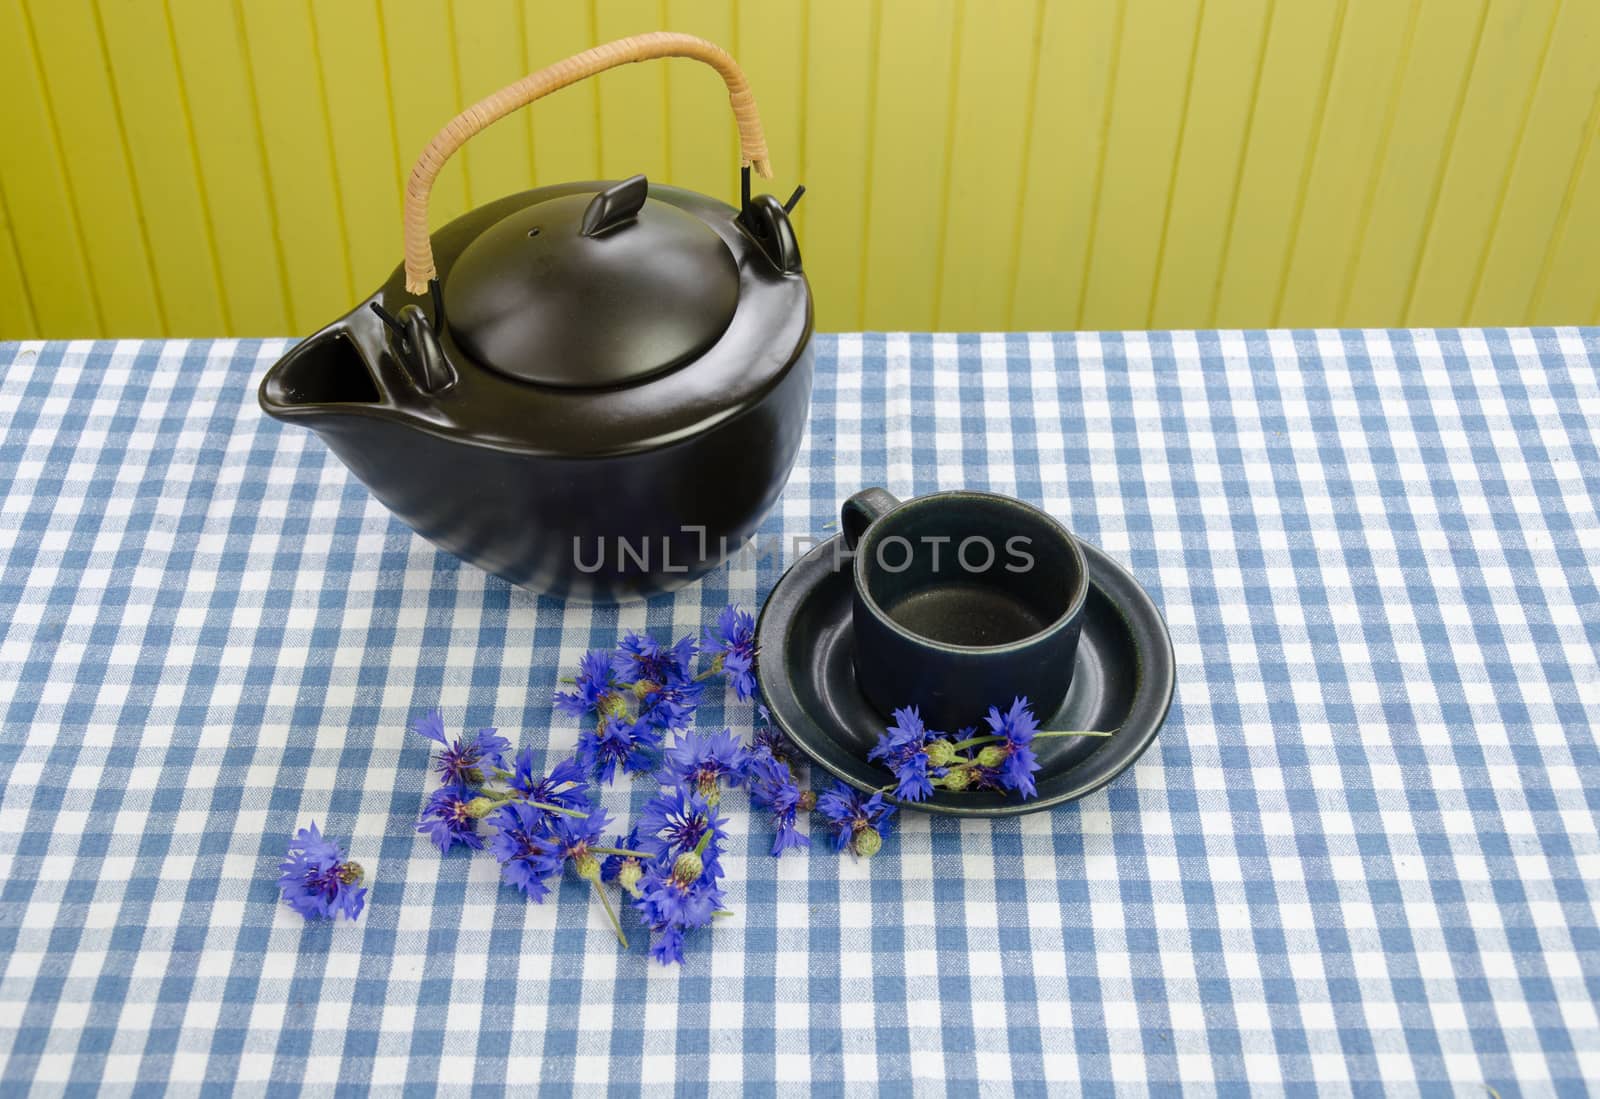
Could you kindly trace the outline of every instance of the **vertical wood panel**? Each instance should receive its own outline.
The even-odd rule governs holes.
[[[728,47],[747,69],[764,113],[780,194],[809,185],[796,221],[822,329],[1131,327],[1576,321],[1600,311],[1591,258],[1599,248],[1600,6],[1568,0],[676,0],[0,0],[0,94],[8,104],[9,139],[0,158],[0,334],[300,333],[344,311],[398,263],[402,178],[426,140],[463,105],[530,71],[609,38],[663,27],[699,34]],[[607,73],[489,129],[444,169],[434,192],[433,225],[524,186],[633,173],[732,199],[738,143],[716,76],[685,60]]]
[[[1595,278],[1596,241],[1600,241],[1600,142],[1595,141],[1600,122],[1600,98],[1596,99],[1586,131],[1583,151],[1561,205],[1548,256],[1539,277],[1529,309],[1529,321],[1540,324],[1600,323],[1600,281]]]
[[[237,332],[262,335],[296,334],[288,314],[288,279],[263,156],[254,95],[236,7],[213,0],[170,0],[171,26],[183,87],[194,90],[188,99],[197,162],[216,235],[221,282],[232,322]]]
[[[1356,231],[1355,258],[1346,276],[1337,322],[1354,326],[1391,326],[1403,323],[1405,304],[1444,169],[1444,160],[1457,130],[1471,70],[1485,30],[1488,0],[1424,0],[1403,70],[1387,142],[1381,152],[1375,180]]]
[[[1232,200],[1238,182],[1248,129],[1253,112],[1272,0],[1207,0],[1200,28],[1181,149],[1169,202],[1149,324],[1153,326],[1197,328],[1208,325],[1228,229],[1235,214]]]
[[[985,277],[985,272],[1010,270],[1014,263],[1025,176],[1025,148],[1035,73],[1033,39],[1036,33],[1038,6],[1037,0],[985,0],[980,17],[966,19],[954,92],[955,110],[941,240],[937,327],[948,330],[981,329],[1009,309],[1009,280]]]
[[[226,331],[232,326],[224,302],[208,200],[200,185],[189,122],[188,94],[181,84],[164,6],[148,4],[134,6],[114,2],[100,5],[111,72],[139,196],[151,196],[140,203],[153,269],[162,301],[175,304],[167,308],[169,334],[196,336]]]
[[[1278,292],[1282,304],[1274,311],[1273,324],[1287,326],[1313,326],[1338,316],[1346,273],[1353,260],[1363,206],[1392,121],[1390,107],[1394,100],[1403,58],[1412,41],[1420,0],[1350,0],[1298,223]]]
[[[671,58],[626,66],[601,74],[590,81],[598,85],[602,175],[608,179],[618,179],[642,172],[652,179],[667,179],[667,149],[666,120],[671,110],[667,69],[675,63]],[[603,42],[660,28],[662,12],[660,0],[596,0],[597,39]]]
[[[868,151],[870,180],[865,246],[864,315],[869,325],[893,330],[932,328],[944,180],[947,163],[946,148],[953,41],[958,0],[883,0],[877,61],[874,140]]]
[[[1501,201],[1554,28],[1554,16],[1559,0],[1493,0],[1444,174],[1405,311],[1405,322],[1412,325],[1459,324],[1465,317],[1497,208]]]
[[[1180,144],[1200,11],[1199,0],[1130,0],[1113,89],[1113,107],[1105,145],[1101,196],[1089,243],[1088,283],[1083,289],[1078,325],[1083,327],[1086,315],[1097,328],[1140,328],[1147,325],[1172,172]]]
[[[128,336],[159,336],[166,329],[154,268],[146,245],[140,197],[131,173],[114,91],[104,61],[103,42],[95,12],[88,0],[37,0],[28,5],[43,75],[62,154],[74,194],[87,262],[106,331]]]
[[[28,23],[19,0],[8,0],[0,5],[0,96],[7,104],[8,139],[0,144],[0,187],[12,226],[18,265],[28,285],[40,332],[59,337],[88,337],[104,333],[95,291],[89,276],[81,230],[74,209],[76,197],[65,172],[53,122],[34,55]]]
[[[463,107],[457,93],[456,61],[449,7],[438,0],[384,0],[383,15],[395,125],[401,161],[406,172],[433,136]],[[430,195],[430,226],[436,228],[468,210],[469,162],[458,153],[443,167]]]
[[[0,339],[9,340],[34,338],[38,330],[27,285],[23,279],[18,254],[4,197],[0,193]]]
[[[1563,199],[1576,172],[1600,87],[1600,5],[1566,2],[1561,8],[1549,52],[1502,202],[1494,221],[1479,280],[1466,312],[1468,321],[1475,324],[1514,324],[1528,315],[1534,290],[1563,207]]]
[[[1075,324],[1083,285],[1089,230],[1100,191],[1099,167],[1110,106],[1110,88],[1123,29],[1121,3],[1069,4],[1053,2],[1046,7],[1040,43],[1023,205],[1024,214],[1019,231],[1016,269],[1011,273],[1013,306],[1010,312],[1010,326],[1034,330],[1070,328]]]
[[[800,241],[803,260],[814,291],[817,327],[826,330],[851,330],[865,326],[861,307],[866,205],[871,189],[870,157],[874,62],[877,40],[877,0],[811,0],[809,6],[808,65],[806,72],[805,197],[805,231]]]
[[[1338,46],[1345,0],[1334,3],[1279,3],[1274,7],[1244,165],[1236,197],[1236,213],[1225,249],[1212,322],[1229,327],[1270,325],[1285,257],[1293,239],[1331,68]]]
[[[770,191],[785,201],[802,179],[804,54],[808,45],[805,6],[798,0],[774,4],[767,0],[745,0],[739,6],[738,26],[731,50],[744,69],[758,100],[776,178],[755,181],[755,192]],[[711,187],[709,193],[737,202],[731,181]],[[797,211],[796,231],[804,232],[804,203]],[[724,95],[720,113],[732,117]]]
[[[461,84],[459,98],[463,104],[473,103],[531,72],[526,50],[522,8],[518,0],[452,0],[457,67]],[[528,123],[519,116],[503,119],[472,139],[462,153],[467,156],[471,206],[480,205],[534,186]]]
[[[308,6],[288,5],[272,0],[241,0],[250,74],[255,89],[262,144],[287,270],[293,331],[307,332],[338,317],[354,299],[355,293],[339,199],[341,185],[333,161],[327,109]]]
[[[737,185],[738,143],[724,85],[714,71],[698,63],[674,59],[665,62],[671,111],[666,182],[734,202]],[[733,0],[668,0],[666,27],[675,31],[694,34],[733,49],[735,16]],[[751,77],[759,106],[767,108],[764,83]]]
[[[564,90],[526,110],[532,141],[536,184],[543,186],[565,181],[598,179],[602,174],[599,159],[599,109],[597,81],[590,80]],[[538,69],[597,44],[593,0],[530,0],[527,6],[526,27],[527,53],[531,69]]]
[[[374,0],[349,0],[334,4],[314,3],[312,8],[328,109],[334,159],[340,182],[339,206],[348,237],[351,272],[357,296],[365,296],[386,278],[402,260],[401,203],[403,172],[409,170],[409,161],[402,162],[390,104],[391,75],[388,68],[380,10]],[[330,303],[330,311],[341,308],[340,303]]]

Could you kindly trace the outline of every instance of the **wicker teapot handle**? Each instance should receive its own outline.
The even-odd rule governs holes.
[[[407,292],[422,295],[436,274],[428,227],[428,206],[432,185],[446,161],[471,138],[497,120],[550,93],[621,64],[665,57],[685,57],[701,61],[715,68],[727,86],[740,137],[743,163],[765,179],[772,176],[764,135],[756,103],[743,72],[730,55],[716,45],[694,36],[669,32],[657,32],[628,37],[589,49],[531,74],[489,96],[461,112],[433,137],[414,165],[407,183],[404,207],[404,258]]]

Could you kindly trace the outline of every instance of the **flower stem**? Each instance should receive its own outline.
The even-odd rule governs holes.
[[[590,845],[587,850],[600,854],[630,858],[649,859],[653,856],[645,852],[634,850]]]
[[[1053,737],[1111,737],[1114,731],[1080,731],[1054,730],[1034,732],[1034,739]],[[957,750],[983,745],[1004,740],[1003,736],[996,734],[986,734],[953,743],[952,747]]]
[[[544,802],[529,800],[528,804],[545,811],[567,816],[585,819],[590,815],[584,812]]]
[[[620,943],[624,949],[628,948],[628,942],[615,912],[603,888],[598,880],[591,879],[591,884],[595,893],[599,898]]]
[[[527,798],[521,791],[513,789],[501,790],[486,788],[478,795],[491,801],[503,804],[515,800],[520,800],[539,809],[556,814],[585,819],[590,814],[554,804]]]

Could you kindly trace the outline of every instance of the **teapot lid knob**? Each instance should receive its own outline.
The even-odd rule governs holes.
[[[648,180],[644,174],[636,174],[598,193],[586,208],[581,222],[580,235],[593,238],[635,219],[643,206],[648,194]]]

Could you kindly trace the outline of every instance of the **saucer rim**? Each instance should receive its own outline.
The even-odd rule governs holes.
[[[1129,715],[1148,714],[1130,735],[1110,737],[1105,748],[1116,747],[1123,757],[1090,780],[1047,797],[1013,801],[998,805],[966,807],[928,800],[910,801],[885,793],[885,799],[903,808],[942,815],[975,818],[1016,816],[1046,810],[1097,792],[1128,770],[1148,749],[1169,716],[1176,680],[1176,661],[1166,621],[1150,595],[1126,567],[1095,545],[1074,534],[1088,565],[1088,580],[1125,621],[1139,662]],[[842,533],[815,546],[782,574],[764,604],[755,631],[761,655],[787,655],[788,623],[827,574],[837,574],[832,564],[818,564],[825,557],[832,558]],[[809,743],[808,735],[798,731],[782,703],[786,701],[820,729],[823,725],[802,705],[787,673],[788,660],[757,660],[757,677],[772,720],[815,765],[851,787],[868,793],[878,790],[837,771]]]

